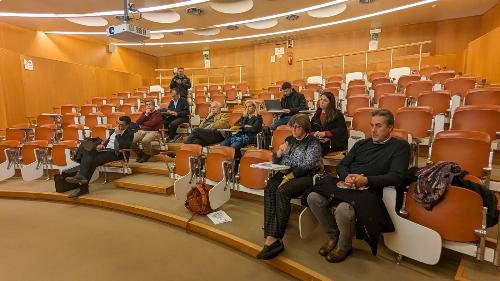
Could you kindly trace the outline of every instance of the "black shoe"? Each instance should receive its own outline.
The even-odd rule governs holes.
[[[176,152],[167,152],[167,154],[166,155],[171,158],[175,158],[176,156]]]
[[[279,240],[276,241],[270,245],[265,245],[262,250],[258,254],[256,257],[258,259],[268,260],[273,258],[275,257],[284,250],[284,244]]]
[[[146,154],[145,153],[141,159],[141,162],[138,163],[140,163],[147,162],[151,157],[151,155]]]
[[[88,183],[88,180],[84,177],[80,175],[76,175],[75,177],[66,177],[65,180],[66,182],[75,184],[84,184]]]
[[[78,197],[89,193],[88,187],[81,187],[76,189],[75,189],[72,193],[68,195],[68,198],[76,198]]]
[[[142,150],[138,150],[137,153],[136,158],[136,162],[143,163],[141,162],[140,161],[143,157],[144,156],[144,152]]]

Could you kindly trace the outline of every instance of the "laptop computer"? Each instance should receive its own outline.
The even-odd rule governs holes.
[[[265,107],[267,111],[272,113],[273,112],[282,112],[283,108],[282,110],[281,104],[281,100],[264,100]]]

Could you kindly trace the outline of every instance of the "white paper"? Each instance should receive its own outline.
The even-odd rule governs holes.
[[[34,70],[34,66],[32,60],[26,59],[22,60],[24,61],[24,69],[27,70],[33,71]]]
[[[277,47],[279,48],[275,48],[275,55],[284,55],[285,51],[285,48],[283,47]]]
[[[271,55],[270,61],[271,63],[275,63],[276,61],[276,56],[275,55]]]
[[[232,220],[231,217],[228,216],[224,211],[221,210],[207,214],[207,216],[215,225],[220,224],[233,221]]]

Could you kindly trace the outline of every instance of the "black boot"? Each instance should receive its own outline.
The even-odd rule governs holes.
[[[68,198],[76,198],[78,197],[89,193],[89,190],[88,185],[83,185],[73,191],[72,193],[68,195]]]

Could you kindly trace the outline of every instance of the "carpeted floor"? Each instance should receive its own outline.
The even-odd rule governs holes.
[[[48,202],[0,199],[0,280],[5,281],[76,281],[80,280],[84,281],[171,280],[292,280],[289,276],[258,261],[253,258],[196,235],[187,234],[181,229],[142,218],[111,211],[90,207]]]

